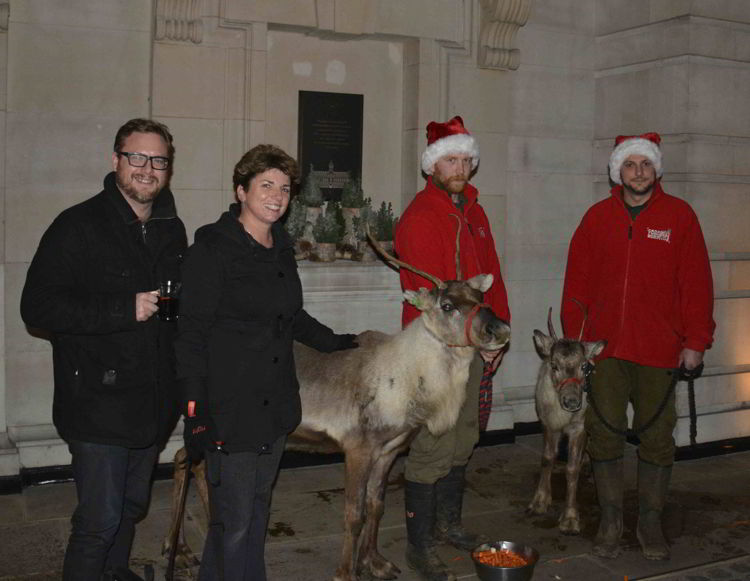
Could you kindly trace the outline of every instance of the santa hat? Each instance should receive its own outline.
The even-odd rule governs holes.
[[[637,136],[618,136],[615,141],[615,147],[611,154],[609,162],[609,171],[611,180],[617,184],[622,184],[620,173],[621,167],[624,161],[631,155],[642,155],[649,159],[653,165],[658,179],[663,175],[662,162],[662,154],[659,146],[661,139],[659,134],[654,132],[650,132]]]
[[[427,147],[422,155],[422,169],[426,175],[432,175],[435,163],[442,157],[449,154],[465,153],[472,157],[472,170],[477,167],[479,160],[479,151],[477,142],[464,126],[461,116],[456,116],[444,123],[430,122],[427,126]]]

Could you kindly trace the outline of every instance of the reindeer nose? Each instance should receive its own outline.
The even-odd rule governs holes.
[[[486,327],[487,332],[491,334],[499,339],[507,340],[510,335],[510,326],[504,321],[498,318],[492,318],[488,323]]]

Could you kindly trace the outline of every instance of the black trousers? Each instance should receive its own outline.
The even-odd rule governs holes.
[[[127,568],[135,530],[135,523],[146,515],[150,496],[152,474],[158,455],[156,445],[141,449],[135,449],[77,441],[72,441],[68,443],[72,456],[72,465],[78,500],[78,504],[71,519],[72,529],[65,554],[63,570],[63,581],[99,581],[103,573],[117,567]]]
[[[286,439],[284,435],[274,443],[269,453],[242,452],[226,454],[219,452],[206,453],[206,468],[211,516],[199,573],[198,581],[266,581],[264,548],[270,508],[272,489],[278,470]]]

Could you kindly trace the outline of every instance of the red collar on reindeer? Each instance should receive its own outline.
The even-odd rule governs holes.
[[[484,307],[491,308],[489,304],[485,303],[477,303],[472,308],[467,317],[464,327],[464,331],[466,340],[466,344],[450,344],[446,343],[446,346],[451,347],[465,347],[476,346],[471,339],[471,329],[473,320],[480,309]]]

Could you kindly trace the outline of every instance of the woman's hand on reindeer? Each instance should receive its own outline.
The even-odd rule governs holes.
[[[342,334],[338,335],[337,334],[338,342],[335,350],[344,350],[356,348],[360,345],[358,343],[356,340],[357,336],[354,334]]]
[[[503,347],[503,349],[488,351],[478,351],[483,360],[488,363],[491,363],[491,369],[493,373],[496,371],[502,361],[505,350]]]
[[[679,362],[678,367],[683,367],[688,370],[694,369],[702,363],[704,354],[700,351],[693,350],[688,348],[683,348],[679,356]]]

